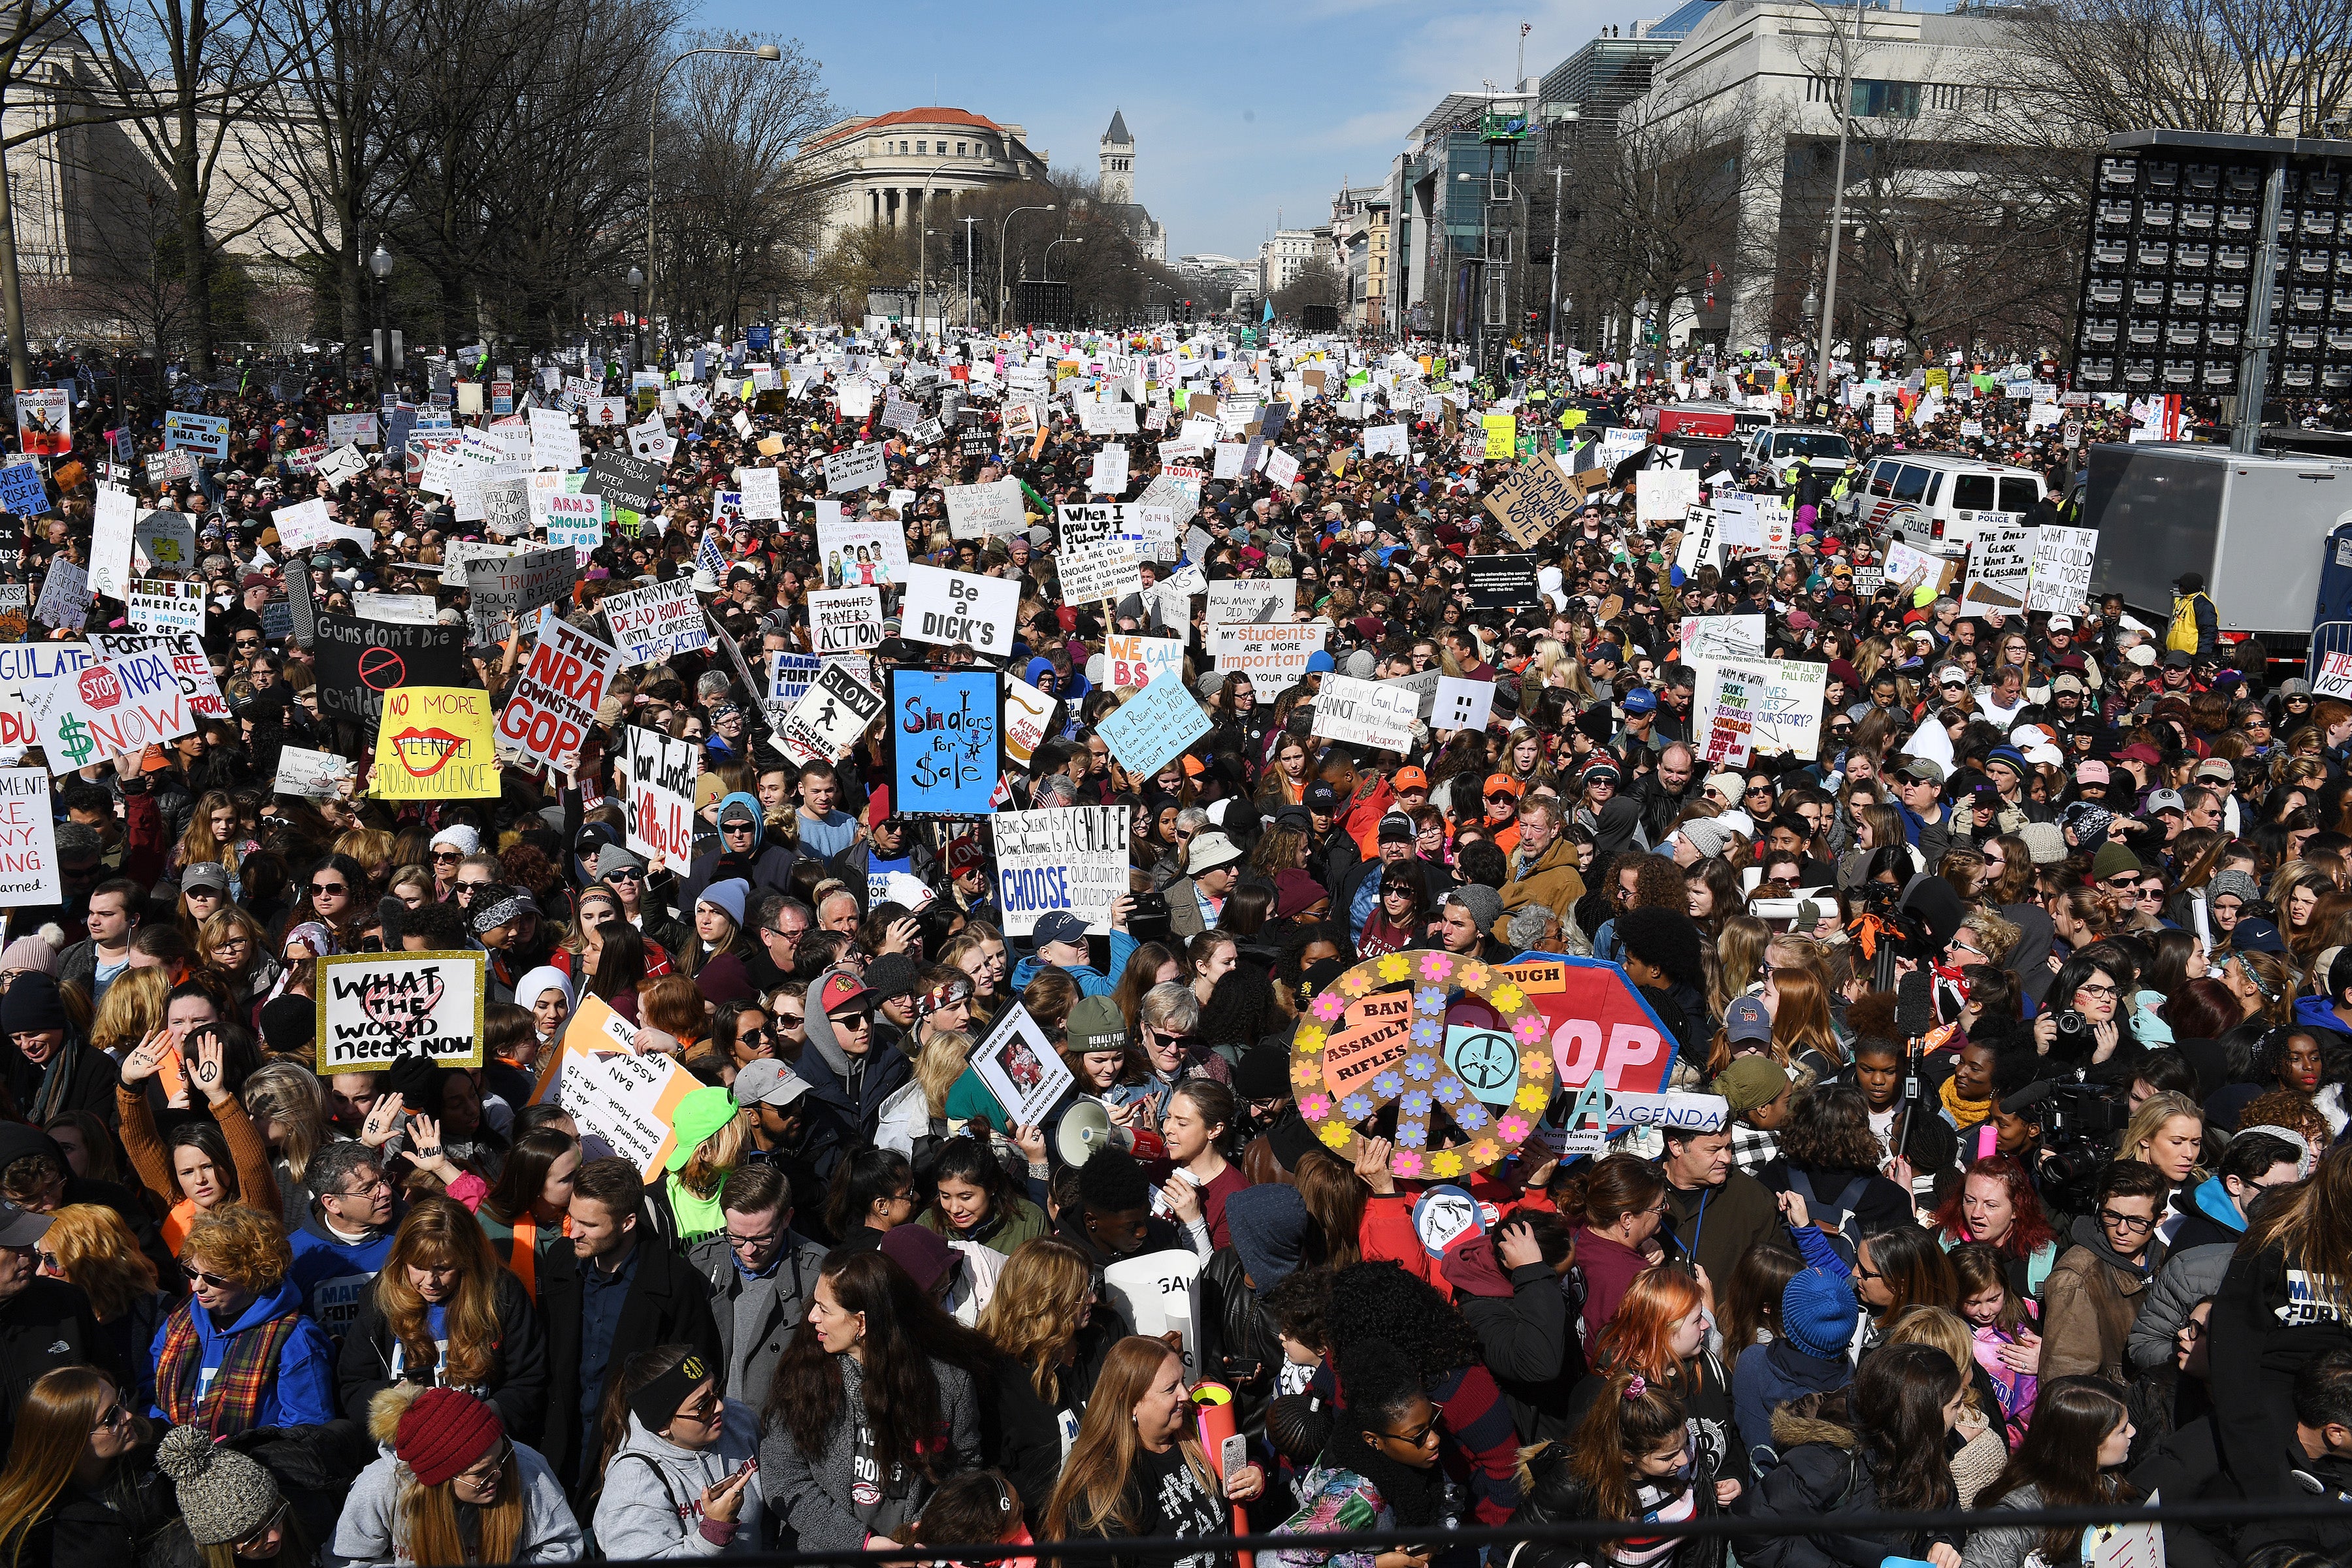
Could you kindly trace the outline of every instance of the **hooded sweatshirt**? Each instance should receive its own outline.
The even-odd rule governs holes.
[[[1439,1270],[1455,1293],[1455,1302],[1478,1336],[1485,1361],[1504,1394],[1518,1430],[1535,1441],[1572,1436],[1566,1415],[1567,1398],[1586,1369],[1570,1329],[1569,1300],[1559,1277],[1540,1259],[1503,1274],[1489,1236],[1476,1232],[1457,1239],[1444,1253]]]
[[[290,1237],[293,1263],[289,1280],[300,1291],[305,1313],[338,1343],[359,1316],[363,1300],[393,1245],[393,1228],[373,1229],[356,1242],[339,1236],[318,1215],[315,1203],[306,1206],[300,1226]]]
[[[729,1479],[759,1451],[759,1419],[748,1405],[728,1399],[718,1445],[705,1450],[684,1449],[646,1428],[634,1414],[629,1416],[626,1435],[606,1472],[592,1524],[601,1549],[613,1560],[715,1556],[759,1552],[764,1531],[764,1503],[758,1474],[751,1478],[734,1526],[702,1519],[699,1501],[706,1489]]]
[[[276,1373],[261,1399],[254,1424],[257,1428],[321,1425],[337,1419],[334,1352],[325,1333],[309,1318],[299,1318],[283,1343]],[[191,1298],[184,1304],[197,1335],[200,1354],[197,1390],[205,1390],[224,1362],[234,1337],[282,1315],[300,1313],[300,1294],[290,1279],[252,1300],[226,1329],[216,1324],[202,1304]],[[150,1364],[159,1366],[172,1329],[169,1318],[159,1326],[149,1350]],[[159,1402],[150,1410],[151,1417],[166,1417]]]
[[[872,1143],[885,1102],[912,1078],[912,1065],[906,1054],[883,1044],[878,1019],[866,1054],[856,1058],[844,1051],[828,1016],[814,1004],[806,1013],[808,1045],[792,1068],[793,1074],[810,1086],[811,1130],[803,1154],[827,1181],[844,1152]],[[846,973],[856,981],[856,972],[835,968],[810,984],[806,994],[815,998],[834,973]]]

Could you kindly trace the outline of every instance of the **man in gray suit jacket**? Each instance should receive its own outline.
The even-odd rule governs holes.
[[[790,1229],[793,1199],[789,1180],[777,1167],[762,1163],[741,1166],[728,1178],[719,1194],[725,1229],[695,1244],[688,1251],[689,1263],[712,1287],[711,1310],[719,1330],[727,1396],[762,1410],[776,1367],[812,1299],[826,1249]],[[735,1085],[739,1100],[756,1100],[765,1086],[759,1080],[777,1065],[764,1058],[747,1066]]]

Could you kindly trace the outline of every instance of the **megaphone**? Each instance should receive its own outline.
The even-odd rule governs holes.
[[[1053,1133],[1055,1151],[1064,1163],[1074,1166],[1083,1165],[1093,1153],[1106,1148],[1120,1148],[1147,1162],[1167,1158],[1165,1141],[1155,1131],[1121,1127],[1112,1121],[1106,1106],[1094,1099],[1082,1097],[1074,1100],[1064,1111]]]

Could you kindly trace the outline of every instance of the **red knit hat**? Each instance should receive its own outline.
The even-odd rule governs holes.
[[[424,1486],[436,1486],[467,1469],[493,1448],[503,1436],[502,1424],[492,1407],[475,1396],[457,1389],[436,1386],[416,1396],[401,1416],[395,1432],[394,1451]]]

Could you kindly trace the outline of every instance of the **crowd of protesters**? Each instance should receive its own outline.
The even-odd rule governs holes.
[[[886,437],[890,491],[848,498],[920,560],[1022,584],[1012,658],[910,639],[890,608],[871,667],[1007,669],[1057,700],[1029,764],[1004,764],[1003,804],[1130,807],[1130,883],[1107,940],[1065,911],[1006,937],[987,826],[898,814],[888,718],[835,759],[794,765],[721,647],[625,670],[569,777],[508,766],[496,800],[391,803],[365,794],[367,745],[273,612],[292,570],[331,613],[369,590],[430,594],[451,626],[471,606],[430,569],[470,525],[394,455],[332,486],[290,462],[352,399],[323,384],[220,396],[231,452],[145,499],[195,523],[221,714],[170,744],[58,779],[58,905],[8,910],[0,963],[0,1554],[10,1563],[489,1563],[1124,1539],[1122,1562],[1213,1568],[1195,1542],[1251,1527],[1299,1536],[1276,1568],[1462,1568],[1456,1527],[1600,1521],[1622,1535],[1495,1550],[1530,1565],[2002,1568],[2076,1563],[2081,1532],[2001,1524],[2002,1510],[2138,1501],[2352,1500],[2352,1146],[2337,1147],[2352,1067],[2352,712],[2222,637],[2192,576],[2174,606],[1964,616],[1950,583],[1882,579],[1884,544],[1843,519],[1849,475],[1708,465],[1705,482],[1787,500],[1790,552],[1678,565],[1679,528],[1634,521],[1653,447],[1538,542],[1531,596],[1479,604],[1465,560],[1510,550],[1481,503],[1509,466],[1464,458],[1455,427],[1507,397],[1545,447],[1624,426],[1671,389],[1449,380],[1443,366],[1311,340],[1182,344],[1195,389],[1271,394],[1299,363],[1375,372],[1412,451],[1371,458],[1338,398],[1301,400],[1276,437],[1299,477],[1210,479],[1140,593],[1103,611],[1063,602],[1054,508],[1086,501],[1095,454],[1123,439],[1147,485],[1183,417],[1093,437],[1056,401],[1034,438],[1002,438],[1006,360],[1099,391],[1105,354],[1135,356],[1161,402],[1173,340],[993,338],[914,349],[816,331],[774,352],[831,377],[677,410],[663,511],[592,552],[563,615],[593,630],[606,595],[687,574],[745,658],[806,649],[825,455]],[[1537,952],[1614,963],[1674,1042],[1672,1091],[1719,1098],[1726,1120],[1562,1160],[1533,1140],[1470,1183],[1480,1222],[1442,1247],[1418,1231],[1391,1112],[1333,1143],[1298,1108],[1292,1039],[1311,1003],[1360,961],[1415,950],[1494,963]],[[474,949],[488,956],[482,1066],[314,1071],[320,958]],[[1761,615],[1769,656],[1827,666],[1817,754],[1712,762],[1682,618]],[[646,1171],[581,1123],[551,1067],[592,997],[692,1077],[667,1160]],[[1323,682],[1435,672],[1494,685],[1491,722],[1381,751],[1315,734]],[[1105,637],[1175,637],[1208,733],[1148,778],[1129,773],[1099,729],[1118,706]],[[1326,629],[1299,681],[1215,666],[1203,595],[1185,578],[1295,580],[1297,619]],[[630,725],[700,745],[690,860],[635,851],[618,755]],[[2352,1514],[2166,1528],[2173,1562],[2291,1566],[2352,1549]],[[1009,1116],[968,1058],[1015,1005],[1064,1056],[1073,1089],[1039,1125]],[[956,425],[923,444],[838,413],[835,384],[912,365],[965,395]],[[1199,1261],[1188,1329],[1138,1335],[1105,1271],[1165,1250]],[[23,530],[25,575],[90,555],[93,493],[78,486]],[[1024,530],[956,539],[940,487],[1013,477],[1031,504]],[[1994,397],[1969,439],[2065,485],[2068,449]],[[288,558],[269,513],[313,494],[374,542]],[[342,798],[272,793],[289,745],[361,763]],[[713,517],[739,467],[782,470],[782,523]],[[1074,1163],[1057,1123],[1081,1100],[1131,1135]],[[492,637],[468,649],[474,679],[502,697],[520,651]],[[1862,451],[1935,441],[1940,426],[1873,436],[1867,406],[1835,415]],[[1240,1444],[1205,1443],[1193,1384],[1218,1384]],[[1391,1547],[1332,1554],[1313,1535],[1378,1527]],[[1890,1534],[1843,1522],[1891,1509],[1926,1521]],[[1660,1536],[1657,1524],[1712,1517],[1729,1535]],[[1462,405],[1423,416],[1423,379]],[[85,429],[93,470],[123,447]]]

